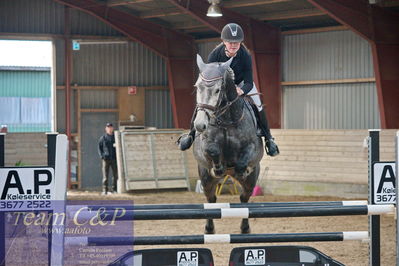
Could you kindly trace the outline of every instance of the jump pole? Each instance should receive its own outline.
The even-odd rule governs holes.
[[[230,208],[256,208],[269,207],[267,208],[282,207],[307,206],[311,207],[314,206],[346,206],[367,205],[367,201],[358,200],[360,201],[340,201],[298,202],[263,202],[241,203],[212,203],[190,204],[154,204],[132,205],[71,205],[67,206],[69,211],[72,210],[78,210],[82,208],[93,210],[101,210],[99,209],[110,210],[120,209],[129,210],[133,210],[137,211],[142,210],[158,210],[197,209],[207,209]]]
[[[186,213],[186,211],[197,211],[195,215],[204,216],[200,218],[176,218],[179,219],[190,219],[215,218],[254,218],[256,213],[262,216],[270,215],[266,217],[292,217],[315,216],[356,215],[371,215],[369,225],[369,232],[344,232],[322,233],[278,234],[242,235],[203,235],[181,236],[155,236],[131,237],[88,237],[66,238],[66,242],[69,243],[92,245],[135,245],[190,244],[221,243],[254,243],[277,242],[298,242],[361,240],[370,240],[370,265],[375,266],[380,265],[380,225],[379,214],[393,212],[394,205],[386,205],[382,210],[380,205],[351,206],[348,210],[345,206],[339,208],[340,204],[333,203],[332,205],[296,205],[298,207],[303,207],[301,211],[306,213],[310,206],[318,215],[298,214],[292,210],[295,205],[288,206],[275,206],[276,208],[267,214],[260,208],[266,206],[258,206],[260,209],[240,208],[243,206],[233,206],[229,205],[227,209],[220,206],[206,206],[194,207],[203,211],[193,210],[189,210],[177,211],[188,217],[190,213]],[[373,162],[379,161],[379,130],[369,130],[368,144],[369,180],[369,201],[371,204],[371,180],[372,174],[371,169]],[[140,215],[142,220],[171,219],[173,218],[163,218],[147,217],[150,215],[155,216],[160,215],[159,212],[160,205],[142,205],[134,217],[135,220],[140,220]],[[399,131],[396,137],[396,171],[399,172],[398,166],[399,162]],[[135,206],[131,206],[127,211],[128,215],[124,216],[121,220],[128,220],[133,217],[133,211]],[[175,212],[179,208],[170,207],[169,210],[163,210],[162,213],[170,213],[166,216],[173,216],[170,211]],[[399,202],[398,186],[396,186],[396,195],[397,205]],[[397,244],[397,261],[399,266],[399,249]],[[108,208],[106,212],[111,211],[113,207],[99,206]],[[399,232],[399,225],[397,222],[397,232]],[[162,209],[168,209],[165,204],[160,206],[166,206]],[[117,205],[113,210],[117,210],[118,206]],[[399,237],[397,234],[397,240],[399,243]],[[396,208],[398,218],[398,208]],[[229,209],[236,207],[238,209]],[[289,213],[290,216],[284,216]],[[397,179],[396,184],[399,183]]]
[[[279,234],[226,234],[204,235],[191,235],[169,236],[154,236],[132,237],[69,237],[65,239],[66,244],[74,245],[95,246],[105,246],[144,245],[175,245],[198,244],[227,243],[231,244],[248,243],[265,243],[288,242],[300,242],[333,241],[345,241],[352,240],[363,241],[368,239],[368,231],[356,231],[354,232],[334,232],[312,233],[301,233]]]
[[[249,208],[221,209],[182,210],[158,210],[136,211],[115,210],[113,211],[94,211],[79,212],[75,213],[77,219],[89,219],[96,217],[103,221],[157,220],[190,219],[214,219],[237,218],[266,218],[289,217],[303,217],[326,216],[366,215],[374,215],[394,213],[395,209],[394,205],[362,205],[358,206],[318,206],[310,208],[306,207],[261,208]]]

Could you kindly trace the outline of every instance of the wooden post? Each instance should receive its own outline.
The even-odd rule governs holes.
[[[126,193],[126,189],[125,178],[123,168],[123,159],[121,138],[121,134],[119,131],[115,131],[114,133],[115,137],[115,141],[117,160],[118,182],[117,180],[117,193]]]

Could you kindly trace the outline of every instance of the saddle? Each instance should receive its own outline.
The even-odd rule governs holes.
[[[260,127],[259,126],[258,120],[259,118],[259,113],[256,105],[253,100],[250,96],[246,96],[244,97],[245,109],[246,107],[249,111],[251,115],[252,120],[254,124],[255,128],[257,128],[257,136],[261,137],[262,135],[262,131]]]

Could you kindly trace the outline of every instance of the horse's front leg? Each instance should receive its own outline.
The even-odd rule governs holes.
[[[201,183],[203,187],[204,193],[207,199],[208,203],[215,203],[217,199],[216,195],[216,186],[217,188],[218,179],[212,177],[207,169],[199,166],[200,167],[198,167],[201,180]],[[205,234],[214,234],[215,232],[214,224],[213,219],[207,219],[206,225],[205,228]]]
[[[224,175],[225,171],[223,164],[221,162],[221,150],[219,146],[215,144],[212,143],[207,146],[205,151],[211,160],[213,165],[213,167],[210,174],[214,176],[215,177],[221,177]]]

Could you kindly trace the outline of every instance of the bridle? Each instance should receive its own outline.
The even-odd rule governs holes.
[[[229,127],[234,126],[242,120],[244,116],[244,111],[241,116],[238,120],[227,123],[225,121],[221,120],[221,116],[226,113],[233,104],[243,97],[238,96],[233,100],[228,102],[223,106],[221,106],[223,99],[225,98],[227,99],[225,91],[221,89],[221,92],[218,97],[216,105],[212,105],[201,103],[196,103],[196,111],[203,111],[207,114],[209,118],[213,118],[215,122],[209,124],[219,127]],[[203,81],[210,82],[222,79],[222,87],[224,87],[224,81],[223,76],[218,76],[210,79],[206,78],[200,73],[199,76]]]

